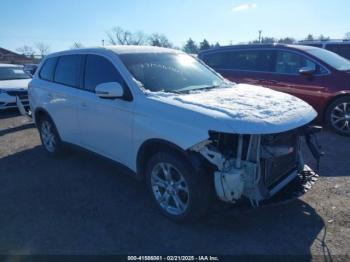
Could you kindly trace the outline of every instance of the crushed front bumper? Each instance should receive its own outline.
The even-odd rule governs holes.
[[[233,213],[248,211],[254,208],[260,208],[285,204],[300,198],[305,194],[310,191],[317,181],[319,177],[319,175],[307,165],[305,165],[303,171],[299,172],[295,178],[288,183],[278,192],[274,195],[269,198],[263,200],[259,202],[259,206],[252,206],[250,200],[245,198],[242,198],[235,203],[235,205],[232,205],[226,202],[219,201],[217,204],[212,206],[211,214],[215,216],[218,215],[223,215]]]
[[[265,135],[253,135],[247,136],[239,135],[223,134],[213,137],[209,140],[194,146],[192,150],[198,152],[214,166],[214,183],[217,195],[223,202],[236,203],[243,198],[248,199],[253,207],[259,206],[262,202],[271,198],[280,192],[295,180],[301,177],[305,178],[316,173],[304,164],[302,148],[305,140],[311,152],[315,151],[314,157],[318,160],[321,155],[318,144],[312,138],[317,128],[301,128],[277,134]],[[230,152],[226,150],[233,148]]]

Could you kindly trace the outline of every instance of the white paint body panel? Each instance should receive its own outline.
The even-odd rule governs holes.
[[[237,84],[230,87],[218,88],[206,91],[199,91],[181,95],[176,94],[158,93],[147,92],[149,98],[189,110],[212,118],[225,124],[231,128],[231,132],[242,134],[264,134],[284,132],[306,124],[317,116],[316,111],[309,105],[305,102],[293,96],[262,87],[244,84]],[[223,131],[217,129],[212,126],[206,126],[212,130]],[[204,119],[205,123],[209,121]],[[201,121],[200,118],[196,121]]]
[[[28,89],[28,85],[31,80],[32,79],[17,79],[13,80],[0,80],[0,89],[2,90],[9,91],[26,90]]]
[[[207,139],[209,130],[231,133],[258,134],[283,132],[306,124],[316,117],[316,112],[304,102],[292,96],[260,87],[241,85],[181,95],[145,92],[141,89],[117,56],[118,53],[133,52],[180,52],[168,49],[132,47],[114,47],[110,49],[98,48],[92,49],[71,50],[54,54],[47,57],[57,56],[65,54],[94,54],[102,56],[111,61],[123,77],[129,88],[133,97],[132,101],[102,99],[92,92],[66,87],[38,79],[40,65],[30,85],[29,92],[30,103],[33,113],[38,108],[43,108],[51,115],[63,140],[72,143],[76,144],[119,162],[136,172],[136,161],[139,148],[149,139],[161,139],[172,143],[185,150]]]
[[[134,103],[118,99],[112,100],[99,98],[96,94],[82,90],[77,90],[78,94],[77,100],[75,101],[79,107],[77,111],[78,113],[79,132],[80,140],[79,144],[83,147],[103,155],[114,160],[124,164],[130,165],[133,137],[132,133],[133,129],[133,111]]]

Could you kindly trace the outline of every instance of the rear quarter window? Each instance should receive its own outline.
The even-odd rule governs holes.
[[[39,75],[40,78],[47,81],[53,81],[54,72],[57,61],[57,60],[56,56],[55,58],[48,58],[44,63],[44,64],[41,69]]]
[[[216,52],[214,53],[204,54],[202,60],[209,66],[215,69],[231,69],[230,60],[231,52]]]

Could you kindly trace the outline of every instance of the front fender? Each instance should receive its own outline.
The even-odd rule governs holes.
[[[182,150],[185,151],[197,144],[209,138],[208,130],[205,129],[195,128],[194,125],[185,125],[178,122],[167,120],[160,120],[156,118],[138,115],[134,120],[134,151],[136,156],[141,147],[145,141],[154,140],[159,140],[166,141],[176,146]],[[137,170],[137,159],[135,156],[132,168],[130,169]]]

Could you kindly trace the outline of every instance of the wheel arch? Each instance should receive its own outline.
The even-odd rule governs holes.
[[[61,139],[61,136],[53,119],[48,112],[44,108],[40,107],[36,109],[34,113],[34,121],[38,129],[39,127],[39,121],[42,117],[47,116],[52,122],[55,128],[60,139]]]
[[[163,151],[169,151],[180,155],[186,159],[196,170],[201,166],[202,160],[198,153],[183,149],[177,145],[169,141],[161,139],[149,139],[142,144],[139,149],[137,153],[136,163],[137,173],[138,177],[142,179],[144,178],[144,172],[146,168],[147,163],[152,156],[158,152]]]
[[[40,124],[39,123],[38,121],[44,116],[46,115],[47,116],[51,118],[52,121],[52,119],[49,114],[44,108],[40,107],[38,108],[36,108],[33,117],[34,115],[34,120],[36,125]]]
[[[343,91],[338,93],[330,99],[327,103],[325,108],[323,112],[323,119],[322,119],[325,123],[326,121],[327,113],[329,109],[333,102],[337,100],[338,99],[346,97],[349,97],[350,99],[350,91]]]

